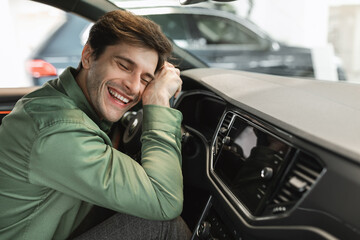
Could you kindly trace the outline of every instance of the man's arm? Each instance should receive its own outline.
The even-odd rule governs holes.
[[[149,219],[159,220],[172,219],[181,213],[183,200],[181,166],[180,143],[180,131],[181,113],[176,110],[159,106],[150,105],[143,108],[146,115],[144,123],[144,132],[142,136],[143,151],[142,156],[143,167],[128,156],[110,146],[110,139],[99,129],[94,129],[86,127],[91,122],[58,122],[41,130],[33,145],[30,157],[29,174],[29,182],[50,188],[69,196],[118,211]]]

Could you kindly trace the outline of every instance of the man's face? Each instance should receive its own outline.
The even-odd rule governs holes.
[[[86,75],[82,88],[88,100],[92,105],[100,117],[111,122],[116,122],[122,117],[124,113],[139,102],[143,92],[148,83],[153,80],[158,59],[158,55],[156,51],[151,49],[133,46],[125,43],[121,43],[113,46],[108,46],[96,61],[93,56],[89,56],[87,64],[83,64]],[[92,51],[88,45],[89,50],[84,49],[86,58],[86,51]]]

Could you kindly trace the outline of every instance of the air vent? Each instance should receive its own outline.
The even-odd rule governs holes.
[[[217,155],[222,144],[224,139],[228,133],[231,123],[233,117],[233,113],[227,112],[225,115],[221,125],[218,132],[215,143],[214,155]]]
[[[296,204],[302,197],[307,192],[308,192],[317,180],[321,173],[323,168],[317,160],[309,155],[302,152],[299,152],[291,169],[288,173],[281,187],[278,192],[273,199],[271,203],[273,213],[279,213],[283,212],[288,211],[290,207]]]
[[[220,133],[226,133],[229,128],[233,115],[232,113],[228,112],[227,112],[225,116],[221,126],[220,129]]]

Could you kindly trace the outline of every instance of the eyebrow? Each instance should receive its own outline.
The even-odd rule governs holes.
[[[127,62],[131,65],[133,66],[137,66],[137,64],[132,60],[128,58],[121,56],[114,56],[115,59],[118,59],[123,60]],[[154,78],[155,78],[153,74],[149,73],[145,73],[145,75],[149,77],[150,78],[152,79],[150,80],[154,80]]]

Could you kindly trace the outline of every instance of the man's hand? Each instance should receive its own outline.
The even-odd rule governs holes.
[[[143,105],[148,105],[152,104],[170,107],[169,102],[170,98],[173,96],[177,97],[181,90],[182,81],[180,77],[180,70],[174,67],[171,63],[166,62],[163,66],[155,76],[155,79],[149,83],[149,84],[146,88],[143,93],[142,98]]]

